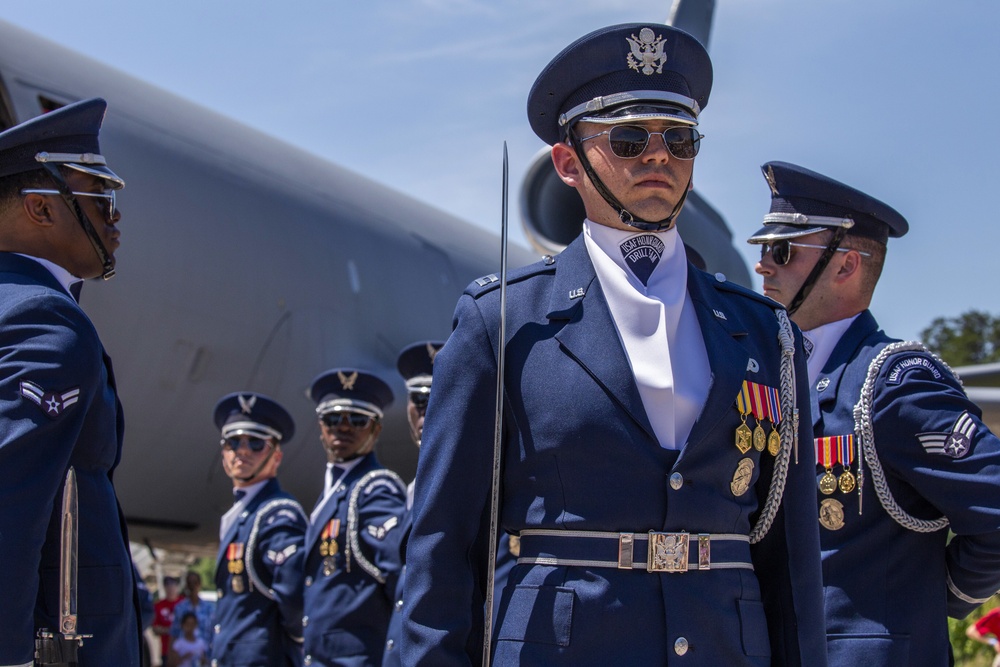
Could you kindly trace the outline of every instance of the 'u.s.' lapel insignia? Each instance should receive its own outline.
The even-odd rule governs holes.
[[[79,400],[80,388],[76,387],[60,392],[47,392],[41,387],[29,381],[21,381],[20,386],[20,393],[37,405],[46,415],[52,419],[58,418],[67,409]]]
[[[582,298],[585,294],[585,289],[581,287],[570,291],[569,294],[569,299],[573,300],[578,298]]]
[[[959,417],[949,433],[925,433],[917,434],[917,438],[928,453],[935,454],[942,454],[956,459],[964,456],[970,451],[972,439],[978,427],[968,411],[964,411]]]
[[[631,50],[627,57],[628,66],[635,71],[648,75],[655,73],[662,73],[667,57],[664,53],[664,37],[656,35],[653,29],[647,27],[640,30],[638,38],[633,34],[630,38],[626,38]]]

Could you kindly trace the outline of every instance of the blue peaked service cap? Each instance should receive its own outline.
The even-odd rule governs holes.
[[[705,49],[693,36],[668,25],[652,23],[632,23],[605,27],[582,37],[555,56],[537,78],[528,96],[527,113],[532,130],[549,145],[559,142],[574,123],[582,119],[594,122],[618,123],[630,120],[663,119],[696,126],[701,111],[707,105],[713,78],[711,61]]]
[[[319,417],[330,413],[347,410],[363,412],[379,419],[383,418],[383,410],[393,402],[393,393],[388,384],[376,375],[364,370],[349,368],[335,368],[324,372],[314,379],[309,392],[311,399],[317,403],[316,412]]]
[[[293,420],[289,412],[274,400],[264,395],[253,392],[236,392],[225,396],[216,404],[214,412],[214,421],[224,438],[246,434],[250,436],[264,438],[272,437],[283,444],[293,437],[295,429]]]
[[[401,351],[397,360],[397,368],[400,374],[405,380],[408,391],[426,392],[430,390],[432,378],[434,361],[439,351],[444,345],[444,341],[424,341],[411,344]]]
[[[29,120],[0,133],[0,177],[8,176],[40,169],[43,163],[55,163],[105,180],[111,189],[121,189],[125,182],[107,166],[106,160],[101,154],[98,138],[108,104],[101,98],[92,98],[65,106]]]
[[[766,162],[761,168],[772,194],[770,210],[764,218],[764,226],[748,239],[748,243],[759,244],[775,240],[799,237],[820,231],[848,227],[847,235],[873,239],[885,245],[889,237],[897,238],[907,234],[909,226],[905,218],[890,206],[852,187],[813,171],[787,162]]]

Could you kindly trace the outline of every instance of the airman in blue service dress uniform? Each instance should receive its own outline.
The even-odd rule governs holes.
[[[695,39],[665,25],[627,24],[592,32],[558,54],[537,79],[527,101],[531,126],[552,148],[553,163],[562,180],[576,188],[588,211],[583,233],[559,255],[508,275],[501,528],[520,537],[520,555],[502,595],[493,633],[494,665],[825,665],[817,524],[804,508],[812,503],[812,453],[806,448],[795,462],[795,394],[808,395],[800,340],[779,304],[689,266],[673,222],[688,189],[698,144],[697,117],[709,97],[712,64]],[[457,305],[453,333],[438,356],[417,474],[404,599],[403,665],[479,665],[482,651],[499,321],[499,279],[489,275],[471,284]],[[802,432],[808,438],[808,404]]]
[[[916,343],[897,341],[881,331],[868,306],[884,262],[888,237],[900,237],[908,231],[907,221],[888,205],[835,180],[789,163],[771,162],[762,167],[772,194],[771,210],[749,242],[762,244],[762,257],[755,270],[762,275],[765,293],[790,306],[797,304],[792,316],[806,336],[816,456],[816,510],[821,536],[829,661],[831,665],[944,665],[952,663],[946,616],[964,617],[1000,587],[1000,451],[1000,441],[984,426],[979,409],[967,398],[958,379],[941,360]],[[948,526],[956,535],[948,544]]]
[[[407,421],[413,442],[419,449],[421,442],[424,422],[432,385],[434,361],[444,342],[440,341],[422,341],[406,346],[397,357],[397,370],[404,379],[407,390]],[[393,598],[393,610],[388,627],[382,665],[386,667],[402,667],[400,649],[403,620],[403,592],[405,584],[405,550],[412,522],[411,510],[414,486],[412,481],[407,487],[407,498],[405,510],[399,528],[395,534],[400,567]]]
[[[92,323],[73,297],[82,279],[112,275],[121,214],[114,206],[115,192],[124,182],[108,168],[97,141],[107,105],[102,99],[88,99],[59,109],[0,133],[0,602],[0,665],[32,665],[36,629],[59,631],[60,520],[63,483],[71,466],[76,472],[79,515],[78,633],[90,635],[78,653],[80,666],[139,665],[138,605],[124,517],[117,502],[111,476],[122,455],[123,417],[110,360]]]
[[[315,378],[309,393],[317,405],[322,441],[328,460],[323,493],[311,514],[306,542],[304,635],[307,666],[380,666],[399,568],[397,532],[405,510],[405,485],[396,474],[382,467],[373,450],[381,430],[383,411],[393,400],[392,391],[383,380],[364,370],[344,368],[330,370]]]
[[[292,667],[302,664],[302,601],[304,545],[307,519],[299,503],[281,488],[276,477],[285,446],[294,435],[294,422],[286,410],[267,396],[251,392],[241,392],[224,396],[215,407],[214,422],[221,431],[223,466],[233,481],[235,503],[220,521],[220,543],[215,580],[219,593],[214,620],[215,635],[211,645],[211,666]]]

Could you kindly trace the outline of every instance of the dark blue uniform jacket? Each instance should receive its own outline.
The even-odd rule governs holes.
[[[35,630],[40,627],[58,630],[58,580],[62,489],[68,467],[75,467],[78,489],[79,525],[78,632],[91,635],[79,652],[81,667],[139,664],[139,611],[125,523],[111,479],[121,455],[123,420],[110,361],[90,320],[47,269],[35,261],[9,253],[0,253],[0,630],[0,665],[22,665],[33,660]]]
[[[946,516],[956,536],[948,544],[948,529],[920,533],[904,528],[886,512],[876,494],[869,460],[865,464],[860,517],[858,492],[820,495],[820,499],[833,498],[844,504],[843,528],[836,530],[821,529],[830,665],[946,665],[951,659],[946,616],[964,617],[1000,588],[1000,441],[982,424],[980,411],[967,397],[952,373],[930,354],[903,350],[889,356],[881,368],[873,393],[875,447],[892,495],[901,508],[917,519],[931,520]],[[884,334],[869,311],[861,313],[842,337],[823,370],[813,390],[815,437],[854,434],[854,411],[871,361],[893,340]],[[975,429],[967,445],[960,438],[949,447],[945,446],[956,426]],[[834,473],[839,477],[843,467],[835,466]]]
[[[339,489],[330,496],[310,526],[306,542],[305,585],[305,651],[310,665],[365,666],[377,667],[382,664],[383,649],[393,605],[393,595],[400,567],[398,552],[400,525],[405,509],[405,489],[395,476],[376,476],[357,489],[364,478],[375,471],[385,471],[373,453],[368,453],[362,462],[349,471]],[[349,532],[349,500],[356,491],[358,500],[356,538],[361,557],[377,570],[378,578],[359,563]],[[333,567],[324,569],[325,556],[321,554],[323,528],[335,521]]]
[[[626,356],[582,237],[578,237],[551,265],[541,263],[510,273],[508,293],[502,528],[512,535],[529,528],[630,532],[667,531],[748,535],[768,490],[774,458],[766,452],[741,454],[733,442],[740,418],[735,401],[745,378],[772,387],[780,386],[778,328],[773,302],[690,267],[688,286],[709,355],[712,378],[706,405],[681,452],[663,450],[654,436]],[[825,665],[817,523],[811,509],[814,505],[814,458],[807,445],[800,451],[801,463],[791,465],[782,507],[765,539],[745,551],[754,568],[671,573],[519,563],[511,570],[494,625],[494,665]],[[408,544],[402,663],[409,667],[467,665],[480,663],[489,496],[493,446],[499,290],[473,283],[458,303],[453,334],[437,357],[416,482],[413,530]],[[738,463],[747,456],[755,462],[749,491],[738,497],[730,490]],[[805,403],[808,387],[804,364],[797,354],[798,392]],[[800,425],[805,445],[809,443],[808,416]],[[684,480],[675,490],[668,481],[675,472]]]
[[[221,541],[217,562],[215,582],[220,594],[215,611],[215,636],[211,648],[213,665],[238,667],[293,667],[302,664],[302,579],[303,549],[307,520],[298,502],[281,489],[276,478],[272,478],[254,497]],[[230,573],[229,563],[230,545],[241,545],[234,550],[241,555],[239,573]],[[240,577],[240,582],[233,586],[234,577]]]

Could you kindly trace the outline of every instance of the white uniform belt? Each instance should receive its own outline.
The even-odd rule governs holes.
[[[650,531],[637,533],[620,532],[533,529],[525,529],[520,532],[519,564],[613,568],[630,570],[641,569],[656,573],[677,573],[691,570],[752,569],[748,535]]]

